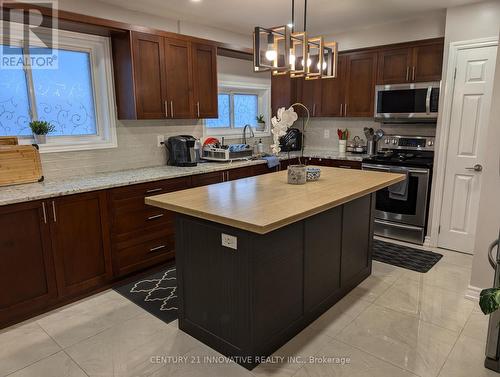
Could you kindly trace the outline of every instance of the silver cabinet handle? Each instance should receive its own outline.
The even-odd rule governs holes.
[[[342,116],[343,112],[343,104],[341,104],[340,107],[340,116]]]
[[[170,104],[170,109],[172,119],[174,117],[173,102],[171,99]]]
[[[168,107],[166,99],[164,102],[165,110],[165,115],[167,119],[168,117]]]
[[[315,116],[316,110],[316,104],[313,104],[313,116]]]
[[[416,68],[414,65],[412,68],[412,81],[415,81],[415,74]]]
[[[146,191],[146,194],[157,192],[163,190],[162,188],[154,188],[156,189],[151,189]]]
[[[484,169],[483,168],[482,165],[478,164],[476,164],[472,167],[468,167],[464,169],[471,171],[480,172]]]
[[[227,171],[226,174],[226,181],[229,181],[229,171]]]
[[[497,264],[496,258],[493,257],[493,250],[494,248],[499,246],[500,239],[497,239],[490,244],[488,248],[488,258],[491,265],[494,269],[496,268]]]
[[[154,215],[147,218],[148,221],[158,219],[164,216],[164,214],[157,214],[159,215]]]
[[[149,250],[149,252],[155,252],[165,248],[167,246],[165,245],[159,245],[161,246],[154,247]]]
[[[55,224],[57,221],[56,210],[55,205],[55,201],[52,201],[53,218]]]
[[[200,117],[200,103],[198,100],[197,105],[197,115],[199,119]]]
[[[47,223],[47,215],[46,211],[45,202],[42,202],[43,219],[43,220],[46,225]]]
[[[344,106],[344,116],[347,117],[347,102]]]
[[[407,65],[406,74],[406,81],[409,81],[409,71],[410,67],[408,66]]]
[[[339,168],[351,169],[351,166],[345,165],[339,165]]]

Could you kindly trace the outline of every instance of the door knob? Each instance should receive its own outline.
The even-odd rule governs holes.
[[[482,165],[478,164],[477,164],[472,167],[467,167],[466,170],[474,171],[477,172],[481,172],[483,169]]]

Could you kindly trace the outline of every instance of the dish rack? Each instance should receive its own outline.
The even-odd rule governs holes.
[[[224,146],[206,145],[202,151],[202,158],[206,160],[217,161],[229,161],[247,159],[253,157],[253,149],[250,145],[246,144],[232,144]]]

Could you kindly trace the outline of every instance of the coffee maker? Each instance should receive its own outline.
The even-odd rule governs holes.
[[[197,165],[197,156],[195,148],[196,140],[193,136],[185,135],[179,135],[177,136],[169,137],[166,144],[169,156],[167,164],[173,166],[188,167],[192,167]]]

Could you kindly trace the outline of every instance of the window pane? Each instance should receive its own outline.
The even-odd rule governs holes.
[[[28,96],[26,78],[22,67],[18,68],[6,69],[0,69],[0,136],[16,136],[31,135],[31,131],[29,127],[30,117]],[[22,49],[12,48],[16,54],[22,54]],[[5,46],[0,46],[1,49]]]
[[[205,123],[206,127],[213,128],[230,127],[230,94],[218,94],[218,119],[206,119]]]
[[[37,69],[32,71],[38,118],[52,123],[57,130],[50,135],[60,136],[71,135],[90,135],[97,134],[94,103],[91,74],[90,57],[86,52],[58,50],[58,69]]]
[[[258,125],[257,124],[256,118],[258,114],[258,96],[251,94],[234,94],[234,127],[243,127],[247,124],[254,126]]]

